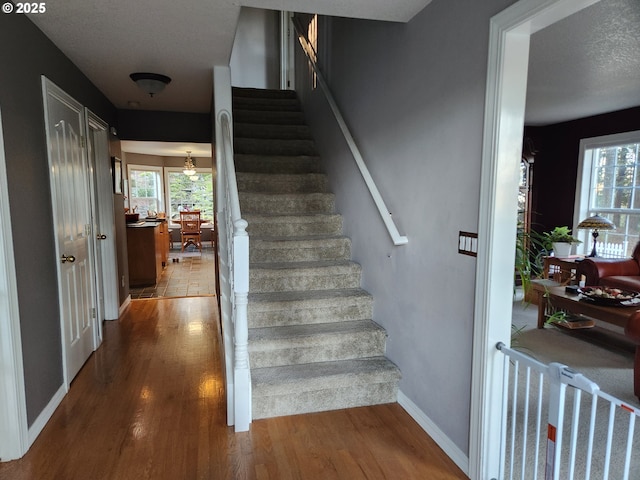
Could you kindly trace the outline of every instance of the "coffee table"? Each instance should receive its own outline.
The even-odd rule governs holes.
[[[536,290],[539,296],[538,301],[538,317],[537,324],[538,328],[543,328],[546,318],[547,307],[575,314],[580,314],[596,321],[600,321],[616,325],[624,328],[626,336],[634,342],[636,346],[634,365],[634,393],[640,400],[640,305],[625,307],[614,307],[598,305],[588,301],[581,301],[579,295],[565,292],[565,286],[554,286]]]

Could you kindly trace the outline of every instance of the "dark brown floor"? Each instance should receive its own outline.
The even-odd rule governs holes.
[[[194,297],[133,301],[120,320],[105,324],[104,344],[91,357],[73,382],[70,391],[28,453],[21,460],[0,464],[0,480],[10,480],[231,479],[462,479],[467,478],[398,404],[394,404],[256,421],[249,432],[236,434],[226,423],[225,404],[216,297]]]

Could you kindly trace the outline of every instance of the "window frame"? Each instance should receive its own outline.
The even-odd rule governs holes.
[[[614,209],[610,208],[597,210],[591,208],[591,195],[594,170],[593,165],[594,155],[587,155],[587,152],[595,149],[632,144],[640,144],[640,130],[601,136],[582,139],[579,145],[579,152],[574,217],[574,225],[578,225],[580,221],[597,212],[608,213],[616,213],[640,215],[640,209],[626,208]],[[592,248],[593,240],[591,230],[575,230],[574,235],[583,242],[580,247],[583,254],[588,255]],[[636,237],[631,248],[637,243],[640,237]],[[640,159],[636,159],[636,163],[640,169]],[[627,236],[630,245],[631,237]],[[601,231],[601,235],[606,233]]]
[[[164,177],[164,185],[166,204],[166,217],[170,223],[178,223],[171,219],[171,209],[170,202],[171,204],[170,187],[170,178],[169,173],[179,173],[183,175],[184,167],[173,167],[164,167],[165,176]],[[196,174],[211,174],[212,190],[212,215],[215,215],[215,176],[212,167],[195,167]],[[210,218],[209,221],[213,222],[214,218]]]
[[[127,177],[128,183],[127,188],[128,202],[129,208],[133,208],[132,201],[132,171],[136,171],[154,172],[159,176],[158,207],[156,212],[161,212],[165,210],[165,188],[164,169],[160,166],[137,164],[127,164]],[[141,217],[146,216],[146,212],[139,212]]]

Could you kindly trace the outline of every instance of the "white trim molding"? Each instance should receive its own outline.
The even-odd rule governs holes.
[[[469,475],[469,459],[433,421],[412,401],[401,391],[398,391],[397,400],[399,404],[421,427],[466,475]]]
[[[28,431],[28,445],[31,446],[53,415],[55,411],[64,398],[67,392],[66,388],[63,384],[53,396],[47,405],[38,416],[31,426]]]
[[[25,391],[17,281],[13,248],[10,210],[2,125],[2,121],[0,116],[0,224],[4,225],[0,233],[0,366],[0,424],[0,461],[8,461],[22,457],[28,448],[26,400]]]
[[[473,479],[488,479],[501,478],[500,437],[503,416],[501,407],[502,367],[496,347],[497,342],[509,343],[511,326],[514,256],[503,252],[514,252],[517,212],[517,191],[523,134],[530,35],[598,1],[596,0],[521,0],[491,19],[485,104],[479,220],[479,235],[476,280],[473,345],[473,360],[469,457],[469,476]]]

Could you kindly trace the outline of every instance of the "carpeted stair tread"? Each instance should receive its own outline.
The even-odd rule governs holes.
[[[250,265],[250,292],[284,291],[317,290],[325,289],[356,288],[360,286],[361,266],[354,262],[340,261],[298,262],[260,263]]]
[[[234,153],[234,160],[237,172],[270,173],[294,174],[303,173],[320,173],[319,161],[319,157],[312,155],[267,155]]]
[[[397,366],[385,357],[381,356],[353,359],[330,362],[324,362],[252,369],[252,382],[254,390],[258,395],[272,395],[278,393],[287,393],[291,395],[295,391],[308,391],[325,389],[329,383],[331,387],[344,387],[357,383],[365,383],[373,379],[380,381],[389,381],[398,380],[401,376]]]
[[[351,255],[351,242],[349,238],[342,236],[316,236],[312,237],[293,237],[267,238],[255,237],[251,240],[250,261],[255,263],[260,262],[290,262],[350,259]]]
[[[249,295],[248,315],[250,328],[319,323],[336,322],[371,319],[373,311],[373,297],[367,292],[359,288],[347,289],[317,290],[253,293]]]
[[[240,138],[284,139],[301,139],[312,140],[313,138],[310,129],[307,125],[299,125],[267,124],[245,123],[238,123],[237,121],[234,125],[234,135]]]
[[[297,93],[293,90],[271,89],[265,89],[249,87],[232,87],[232,94],[234,97],[257,98],[297,98]]]
[[[316,155],[315,141],[306,139],[294,139],[248,138],[234,137],[234,152],[241,154],[303,156],[311,156]]]
[[[241,97],[235,97],[233,100],[233,106],[234,110],[242,110],[240,109],[255,111],[276,111],[280,112],[285,111],[291,111],[296,112],[300,111],[300,107],[298,99],[278,98],[263,98]]]
[[[254,419],[267,418],[277,416],[300,414],[395,402],[397,397],[397,387],[400,377],[400,373],[397,367],[384,357],[368,358],[287,366],[253,369],[252,382],[253,395],[252,406]]]
[[[242,212],[249,213],[274,213],[285,214],[328,213],[333,213],[335,208],[335,196],[331,193],[291,193],[279,194],[255,192],[239,192],[240,207]]]
[[[249,349],[252,367],[258,368],[316,362],[342,360],[383,355],[386,336],[385,330],[370,320],[359,320],[318,324],[307,324],[258,328],[249,330]]]
[[[288,271],[299,269],[341,269],[345,270],[360,269],[360,265],[357,263],[350,260],[328,260],[326,261],[313,261],[291,262],[260,262],[250,264],[250,270],[256,271],[261,269],[272,270]]]
[[[384,334],[384,329],[371,320],[356,320],[358,321],[337,322],[318,324],[306,324],[284,327],[280,326],[257,328],[250,329],[249,336],[251,342],[265,342],[276,340],[293,339],[308,339],[320,335],[326,334],[338,336],[343,336],[352,333],[364,331],[370,331]]]
[[[272,236],[276,237],[287,236],[318,235],[323,235],[340,234],[342,231],[342,219],[341,215],[333,213],[329,214],[261,214],[243,213],[243,217],[250,223],[247,230],[251,236]]]
[[[234,109],[233,114],[233,120],[238,123],[262,125],[262,124],[271,125],[305,125],[305,121],[304,114],[299,111],[278,111],[268,110],[256,111],[240,109]]]
[[[327,182],[326,175],[315,173],[285,174],[251,173],[252,172],[239,172],[236,174],[238,190],[242,192],[267,193],[327,193]]]

